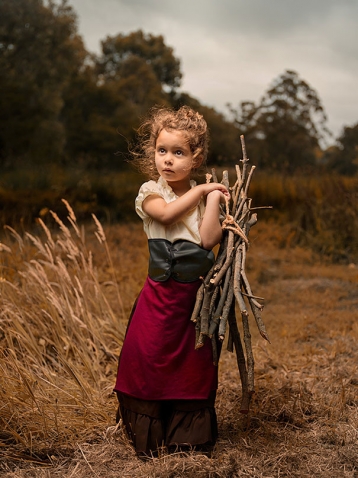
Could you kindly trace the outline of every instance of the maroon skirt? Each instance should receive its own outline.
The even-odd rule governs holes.
[[[180,283],[171,278],[164,282],[156,282],[148,277],[138,299],[123,345],[119,362],[115,391],[143,400],[176,400],[180,399],[195,400],[206,400],[211,392],[217,388],[218,367],[213,364],[211,340],[207,340],[202,348],[195,350],[195,325],[190,319],[196,298],[196,294],[201,282]]]
[[[133,310],[120,356],[115,390],[119,401],[118,419],[122,418],[127,433],[139,455],[147,455],[156,454],[159,447],[165,446],[170,450],[182,449],[186,447],[190,449],[209,449],[215,444],[217,437],[217,420],[214,406],[218,379],[218,367],[213,364],[211,341],[207,340],[202,348],[195,350],[195,324],[189,320],[196,300],[196,294],[201,282],[179,283],[171,278],[164,282],[156,282],[148,277]]]

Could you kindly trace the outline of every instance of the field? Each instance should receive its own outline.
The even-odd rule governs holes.
[[[103,227],[96,221],[83,227],[78,225],[72,211],[64,224],[57,216],[50,230],[40,221],[36,230],[21,236],[8,228],[1,244],[0,381],[0,429],[1,476],[5,478],[151,477],[312,477],[357,477],[358,470],[358,265],[353,263],[335,264],[325,261],[311,250],[298,247],[292,240],[292,227],[262,220],[251,231],[247,271],[254,293],[266,299],[263,317],[271,342],[267,344],[259,335],[252,320],[251,327],[255,361],[256,390],[249,415],[241,415],[238,410],[241,391],[235,356],[224,349],[219,364],[220,384],[217,403],[220,437],[211,459],[197,453],[166,455],[144,462],[136,458],[120,427],[115,426],[116,400],[112,392],[116,371],[116,362],[125,328],[126,317],[146,275],[147,261],[146,241],[139,222]]]
[[[254,199],[253,206],[273,206],[270,211],[260,210],[260,219],[273,219],[282,224],[291,224],[290,239],[291,243],[307,246],[337,262],[356,262],[358,258],[358,176],[347,177],[317,171],[311,175],[287,175],[256,170],[250,189],[250,196]],[[32,228],[37,217],[41,217],[45,222],[51,224],[49,210],[54,209],[63,220],[68,212],[60,200],[65,197],[74,209],[80,221],[87,220],[93,212],[102,223],[132,222],[137,220],[133,205],[133,201],[144,178],[127,164],[120,169],[94,171],[74,167],[70,169],[56,168],[23,168],[5,172],[0,175],[0,223],[14,226],[24,232]],[[234,168],[227,167],[231,181],[236,177]],[[202,171],[196,178],[198,182],[205,182],[205,176]],[[217,167],[217,175],[221,178],[222,168]],[[212,170],[208,166],[207,173]]]

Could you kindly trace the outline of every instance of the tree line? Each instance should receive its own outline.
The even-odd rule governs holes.
[[[98,56],[87,51],[78,32],[76,12],[63,0],[59,2],[39,0],[2,0],[0,4],[0,84],[1,96],[0,121],[0,169],[15,169],[25,164],[41,167],[52,163],[65,166],[80,165],[86,168],[120,168],[128,156],[128,149],[135,140],[135,133],[141,119],[153,105],[162,105],[176,108],[185,104],[193,107],[203,114],[209,125],[211,137],[209,162],[225,166],[235,164],[241,157],[239,136],[244,133],[250,155],[261,168],[289,173],[298,169],[310,171],[314,168],[333,170],[349,176],[358,172],[358,124],[344,127],[334,146],[324,148],[322,140],[329,134],[326,115],[317,92],[294,71],[287,70],[274,80],[258,103],[246,101],[237,106],[228,104],[228,113],[224,115],[180,89],[182,76],[180,61],[161,35],[156,36],[139,30],[125,35],[108,36],[101,42],[102,50]]]

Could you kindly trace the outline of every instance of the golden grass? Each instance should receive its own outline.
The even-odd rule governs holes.
[[[325,263],[309,251],[291,245],[290,228],[260,221],[250,233],[251,246],[247,263],[247,271],[254,293],[267,299],[263,316],[272,344],[266,344],[250,321],[255,360],[256,391],[249,416],[239,414],[240,386],[235,357],[224,349],[220,362],[220,382],[217,404],[220,437],[211,459],[197,453],[164,456],[145,462],[138,460],[119,427],[114,422],[116,403],[111,393],[116,373],[116,360],[123,332],[121,324],[128,313],[146,275],[147,259],[146,242],[140,223],[112,226],[101,231],[98,224],[84,230],[60,225],[60,234],[44,230],[41,236],[8,238],[5,245],[13,251],[2,251],[1,316],[1,415],[4,433],[0,435],[3,477],[69,478],[100,477],[270,477],[289,476],[356,477],[358,472],[358,288],[358,267]],[[102,243],[98,242],[95,233],[102,237]]]
[[[104,402],[111,396],[111,385],[107,378],[118,355],[125,328],[123,306],[116,281],[111,277],[105,282],[101,282],[92,252],[86,246],[84,230],[77,226],[75,214],[68,205],[70,229],[53,213],[54,218],[60,230],[56,238],[40,219],[42,237],[27,233],[24,239],[12,229],[7,228],[13,240],[2,250],[1,281],[1,310],[0,314],[1,352],[0,358],[1,376],[0,400],[1,406],[2,437],[10,448],[25,450],[28,455],[46,454],[73,447],[79,438],[94,434],[110,419]],[[102,265],[114,272],[104,231],[97,221],[95,233],[105,251]],[[107,297],[106,289],[112,292]]]

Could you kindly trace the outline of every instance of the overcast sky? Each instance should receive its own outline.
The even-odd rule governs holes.
[[[89,51],[99,53],[101,40],[119,33],[125,34],[141,29],[146,33],[163,35],[166,45],[173,48],[175,56],[180,59],[183,76],[182,89],[202,102],[225,113],[228,101],[235,107],[242,101],[251,100],[257,103],[273,80],[287,69],[295,70],[318,94],[328,116],[328,125],[336,137],[345,125],[351,126],[358,122],[358,0],[68,0],[78,14],[79,30]]]

